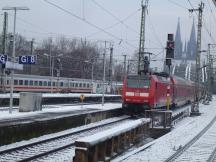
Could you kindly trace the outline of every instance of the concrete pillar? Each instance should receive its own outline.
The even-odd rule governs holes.
[[[21,92],[20,94],[19,107],[19,112],[26,112],[37,111],[41,111],[42,109],[42,94],[38,93],[25,92]]]

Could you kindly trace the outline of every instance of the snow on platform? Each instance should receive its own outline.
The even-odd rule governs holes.
[[[52,98],[65,97],[77,97],[79,98],[81,94],[82,94],[86,97],[100,97],[103,95],[101,94],[95,94],[83,93],[44,93],[43,92],[42,97],[48,98]],[[10,98],[10,94],[8,93],[4,94],[0,94],[0,98]],[[20,97],[19,93],[14,93],[13,96],[13,98],[18,98]],[[119,95],[105,94],[105,96],[121,96]]]
[[[83,105],[78,105],[74,106],[68,105],[53,105],[53,108],[43,109],[42,111],[28,112],[19,112],[18,109],[14,110],[13,111],[10,115],[8,111],[1,111],[0,114],[0,122],[3,118],[4,119],[19,118],[38,115],[45,113],[49,113],[56,112],[54,113],[63,112],[68,112],[75,111],[80,110],[78,111],[95,109],[102,110],[108,110],[120,108],[122,106],[121,103],[105,103],[103,107],[101,104]],[[52,105],[48,105],[51,106],[52,106]]]
[[[207,126],[212,119],[216,116],[216,98],[214,95],[214,98],[210,105],[204,105],[200,104],[200,108],[201,116],[194,117],[190,117],[186,118],[175,125],[175,128],[169,133],[165,135],[158,139],[157,139],[150,143],[130,152],[125,155],[114,160],[112,161],[117,162],[132,162],[130,161],[137,162],[146,162],[144,161],[153,162],[157,162],[164,161],[170,156],[174,153],[176,152],[176,150],[183,146],[188,142],[202,130],[203,128]],[[200,156],[200,160],[198,155],[196,153],[196,161],[202,161],[203,157]],[[208,149],[210,148],[205,148]]]
[[[117,136],[121,134],[131,130],[135,128],[150,122],[150,119],[145,118],[141,118],[124,124],[122,124],[118,126],[108,130],[94,134],[90,136],[85,137],[78,140],[77,139],[78,144],[79,142],[84,143],[90,146],[93,146],[101,142],[103,142],[107,140]]]

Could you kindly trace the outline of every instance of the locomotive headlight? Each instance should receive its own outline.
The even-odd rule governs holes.
[[[126,96],[134,96],[134,92],[126,92]]]
[[[140,96],[143,97],[149,97],[149,93],[140,93]]]

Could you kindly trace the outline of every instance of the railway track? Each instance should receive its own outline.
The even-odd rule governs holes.
[[[216,148],[215,148],[209,157],[207,161],[208,162],[215,162],[216,160]]]
[[[215,149],[216,142],[214,142],[216,137],[216,115],[207,126],[203,129],[191,140],[185,145],[181,147],[172,155],[167,159],[166,158],[165,162],[182,161],[191,161],[195,160],[193,159],[194,157],[196,161],[198,159],[203,159],[204,162],[205,161],[208,159],[210,161],[214,161],[214,160],[216,156],[216,147]],[[214,149],[214,150],[209,156],[209,152],[210,148]],[[204,160],[207,156],[208,158],[205,160]]]
[[[0,151],[0,161],[2,162],[13,161],[17,161],[21,162],[35,160],[44,156],[63,150],[68,148],[72,148],[74,147],[74,143],[76,139],[81,137],[90,135],[95,133],[101,131],[108,129],[111,127],[127,122],[131,120],[130,117],[121,117],[121,118],[111,122],[100,124],[90,127],[81,129],[77,131],[75,131],[61,135],[53,137],[39,141],[12,148],[5,150]]]

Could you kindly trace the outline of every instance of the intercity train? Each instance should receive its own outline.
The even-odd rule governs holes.
[[[68,78],[62,77],[54,77],[46,76],[30,75],[18,74],[14,74],[14,92],[42,92],[47,93],[51,92],[68,93],[102,93],[103,89],[103,82],[99,80],[95,80],[93,81],[89,79]],[[119,93],[122,86],[122,83],[117,82],[113,82],[111,91],[110,87],[106,81],[105,84],[105,92],[108,93],[112,91],[112,93],[118,94]],[[10,90],[10,83],[11,77],[9,76],[4,76],[6,77],[1,77],[1,91],[9,92]]]

